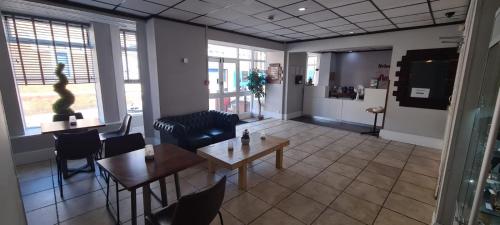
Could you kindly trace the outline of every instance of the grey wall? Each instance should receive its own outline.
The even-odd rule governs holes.
[[[266,93],[265,102],[263,108],[264,113],[271,117],[282,118],[283,106],[284,80],[279,84],[266,84]],[[267,61],[268,64],[273,63],[279,63],[284,69],[284,51],[273,51],[266,53]]]
[[[320,64],[318,74],[319,75],[318,86],[328,86],[330,77],[331,67],[332,53],[322,53],[320,57]]]
[[[285,106],[285,110],[286,118],[294,117],[302,113],[303,94],[304,84],[295,84],[295,75],[302,75],[304,80],[305,78],[306,67],[307,61],[307,52],[294,52],[288,54],[288,58],[286,78],[286,87]]]
[[[372,51],[370,52],[363,52],[341,53],[336,53],[336,75],[334,81],[335,85],[346,86],[353,86],[355,87],[360,84],[366,87],[368,87],[371,79],[377,77],[378,65],[381,64],[385,64],[390,65],[391,61],[392,51]]]
[[[450,43],[442,43],[439,37],[461,35],[458,31],[458,25],[443,26],[386,33],[380,33],[341,38],[328,39],[313,41],[294,43],[288,44],[288,51],[293,52],[312,52],[336,49],[344,49],[364,47],[383,46],[393,47],[389,79],[392,81],[396,81],[395,72],[400,69],[396,66],[397,61],[400,61],[402,56],[405,55],[407,50],[418,49],[435,48],[452,47],[457,45]],[[400,107],[394,96],[390,94],[387,102],[386,117],[384,130],[400,133],[442,139],[444,132],[447,115],[448,111],[406,107]],[[392,82],[391,83],[389,93],[393,92],[395,88]]]

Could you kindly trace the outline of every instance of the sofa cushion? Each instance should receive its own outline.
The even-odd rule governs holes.
[[[211,128],[204,131],[202,132],[212,137],[212,139],[213,143],[223,141],[231,138],[230,132],[224,131],[223,129],[217,128]]]
[[[196,148],[199,146],[204,146],[208,145],[212,143],[212,138],[210,135],[203,133],[192,133],[188,135],[187,134],[186,140],[190,147],[194,147]]]

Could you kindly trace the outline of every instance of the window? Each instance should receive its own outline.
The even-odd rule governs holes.
[[[306,83],[309,83],[310,78],[312,81],[312,85],[316,86],[318,84],[319,76],[319,55],[315,54],[308,54],[307,64],[307,68]]]
[[[122,58],[123,70],[125,85],[125,93],[127,109],[128,113],[142,113],[142,94],[140,81],[137,48],[136,33],[132,31],[128,31],[122,30],[120,33],[120,38],[122,53]]]
[[[59,97],[53,90],[53,85],[58,80],[54,73],[57,63],[65,63],[64,72],[70,81],[67,87],[75,96],[75,103],[70,107],[75,111],[83,113],[84,117],[98,117],[98,112],[93,63],[92,46],[89,41],[89,25],[76,23],[13,15],[6,15],[5,20],[5,25],[9,50],[19,94],[25,127],[39,127],[41,122],[51,121],[53,116],[52,105]]]

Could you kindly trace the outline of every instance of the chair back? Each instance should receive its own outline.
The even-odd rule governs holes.
[[[172,219],[172,225],[183,225],[187,224],[194,225],[208,225],[217,215],[222,204],[224,197],[226,180],[225,176],[217,182],[214,186],[203,191],[184,196],[179,199]]]
[[[111,137],[106,139],[104,143],[105,151],[105,158],[111,157],[117,155],[122,154],[141,149],[145,147],[145,142],[143,137],[141,133],[133,133],[135,134],[123,135],[125,136]]]
[[[87,157],[98,152],[101,148],[101,144],[98,131],[94,129],[94,130],[87,131],[78,133],[64,133],[58,134],[55,145],[57,152],[57,157],[60,157],[62,159],[69,159],[69,160],[86,158]]]
[[[53,116],[53,122],[62,121],[68,121],[70,116],[73,116],[71,115],[66,115],[56,114],[54,115]],[[75,113],[72,115],[76,117],[76,119],[83,119],[83,117],[82,113],[78,112],[76,113]]]
[[[128,135],[130,131],[130,129],[132,117],[130,114],[127,114],[124,118],[118,131],[119,134],[122,135]]]

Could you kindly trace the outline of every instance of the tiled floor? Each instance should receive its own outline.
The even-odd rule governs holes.
[[[239,125],[237,129],[239,135],[244,128],[256,132],[263,130],[268,134],[289,138],[290,144],[284,154],[284,170],[275,170],[274,155],[270,155],[249,165],[249,190],[244,192],[237,189],[237,172],[218,167],[216,175],[208,175],[204,164],[181,172],[181,187],[184,194],[199,190],[213,183],[222,176],[228,176],[228,180],[222,212],[226,225],[247,224],[278,224],[353,225],[364,224],[387,225],[415,225],[430,224],[435,202],[433,195],[439,166],[440,152],[433,149],[385,140],[350,132],[293,121],[268,120]],[[109,212],[114,212],[114,204],[109,211],[105,206],[105,184],[100,176],[92,174],[81,174],[64,181],[65,200],[59,198],[55,173],[55,166],[51,160],[18,167],[18,174],[29,224],[97,224],[102,225],[115,224]],[[120,192],[121,220],[130,225],[130,198],[128,193]],[[169,201],[174,199],[173,179],[169,179],[168,189]],[[138,212],[142,212],[142,197],[138,196]],[[158,184],[153,184],[153,191],[159,191]],[[152,207],[156,208],[160,205],[155,201]],[[212,224],[220,224],[216,218]],[[142,215],[138,223],[143,224]]]

